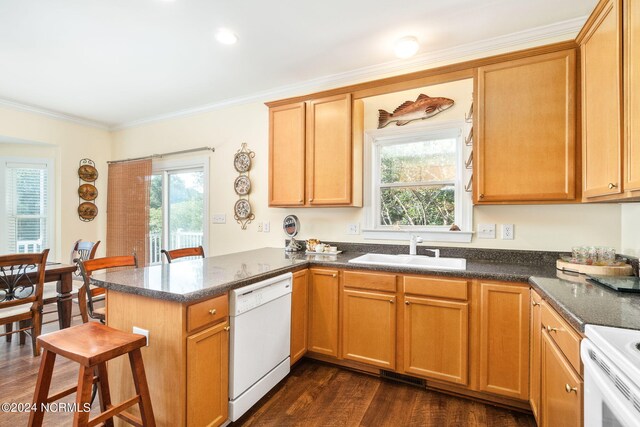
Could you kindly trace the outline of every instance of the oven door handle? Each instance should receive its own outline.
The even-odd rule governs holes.
[[[606,363],[611,373],[615,376],[627,386],[630,393],[635,394],[636,398],[640,398],[640,391],[625,376],[615,365],[613,365],[605,355],[595,347],[591,341],[583,338],[581,346],[581,358],[584,366],[585,382],[585,393],[594,393],[598,391],[601,399],[606,401],[612,411],[623,424],[630,427],[637,426],[637,421],[640,413],[634,409],[633,405],[623,393],[614,385],[613,381],[592,358],[590,352],[593,352],[602,362]],[[601,420],[594,420],[587,416],[586,409],[588,406],[587,402],[588,396],[585,396],[585,426],[588,426],[590,422],[594,422],[601,426]],[[592,380],[594,384],[588,384],[588,378]],[[594,389],[590,389],[592,385]]]

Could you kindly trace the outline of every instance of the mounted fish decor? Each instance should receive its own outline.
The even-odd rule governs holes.
[[[384,110],[379,110],[379,120],[378,129],[383,128],[395,121],[397,126],[402,126],[412,121],[428,119],[452,107],[455,103],[452,99],[441,97],[430,97],[421,93],[415,101],[406,101],[398,107],[391,113]]]

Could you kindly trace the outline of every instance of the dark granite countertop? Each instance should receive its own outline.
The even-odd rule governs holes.
[[[191,303],[220,295],[228,291],[279,275],[309,267],[318,267],[393,272],[404,274],[424,274],[434,276],[446,276],[530,283],[552,307],[560,313],[579,331],[584,331],[585,324],[591,324],[636,329],[640,329],[640,294],[619,293],[596,284],[559,278],[553,260],[557,258],[557,253],[547,252],[467,250],[454,249],[444,252],[442,256],[467,258],[467,270],[445,270],[369,265],[350,263],[349,260],[367,252],[388,253],[405,248],[373,247],[352,247],[339,255],[306,255],[302,253],[288,254],[281,248],[265,248],[225,255],[127,270],[97,273],[91,278],[94,285],[111,290],[184,303]],[[428,249],[421,247],[423,253]]]
[[[640,330],[640,294],[634,293],[619,292],[594,283],[588,282],[584,276],[580,276],[575,279],[566,278],[531,277],[529,281],[532,286],[540,295],[546,301],[555,309],[571,324],[579,331],[584,332],[585,324],[599,325]]]

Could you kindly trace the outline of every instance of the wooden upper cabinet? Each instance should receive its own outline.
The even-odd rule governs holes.
[[[479,329],[480,339],[480,390],[522,400],[528,400],[529,394],[529,325],[530,306],[529,287],[523,284],[480,282],[480,325]]]
[[[309,269],[309,323],[308,350],[314,352],[336,357],[338,357],[338,343],[339,295],[339,274],[337,270],[313,269]]]
[[[308,286],[308,270],[305,269],[294,273],[293,278],[292,292],[291,315],[290,362],[292,366],[297,361],[307,352],[308,332],[308,301],[309,297]]]
[[[388,369],[394,369],[396,364],[395,356],[396,338],[396,293],[387,293],[345,289],[342,293],[342,354],[343,358],[368,364]]]
[[[269,200],[269,206],[283,207],[362,206],[362,178],[364,109],[362,100],[353,101],[350,93],[335,96],[313,99],[308,101],[274,106],[270,107]]]
[[[347,205],[351,203],[352,158],[351,99],[350,93],[308,101],[307,109],[307,145],[306,149],[307,157],[307,202],[311,205]]]
[[[304,206],[305,189],[305,102],[270,108],[269,187],[269,206]]]
[[[625,68],[625,120],[626,124],[625,145],[624,183],[624,191],[640,191],[640,4],[636,1],[625,1],[624,6],[624,42],[625,50],[624,54]]]
[[[582,419],[583,381],[576,373],[546,331],[542,331],[541,348],[541,366],[542,370],[540,424],[544,427],[560,426],[573,427],[578,427],[583,425]]]
[[[582,68],[582,81],[583,195],[586,200],[594,197],[619,194],[622,190],[622,53],[621,8],[618,0],[611,0],[600,3],[577,38],[581,46]]]
[[[476,164],[474,202],[481,203],[565,202],[576,199],[576,50],[568,50],[490,65],[478,68],[477,81],[477,112],[474,154]]]

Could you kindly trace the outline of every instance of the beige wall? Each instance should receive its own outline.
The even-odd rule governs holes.
[[[621,239],[621,243],[622,253],[633,256],[640,257],[640,203],[634,203],[621,205],[621,230],[622,234]]]
[[[111,156],[111,136],[108,131],[32,113],[0,108],[0,156],[55,157],[55,203],[56,207],[55,232],[54,254],[50,259],[67,262],[72,243],[79,238],[86,240],[105,240],[106,222],[106,195],[107,173],[106,162]],[[100,175],[96,185],[100,194],[96,201],[99,211],[98,217],[92,222],[81,222],[77,214],[78,198],[77,194],[78,182],[77,170],[79,161],[83,158],[89,158],[95,161]]]
[[[364,241],[361,235],[346,235],[348,223],[364,223],[363,209],[351,208],[284,209],[268,207],[268,108],[260,102],[117,131],[113,135],[113,158],[125,158],[160,152],[211,145],[217,149],[211,156],[210,213],[226,213],[227,224],[210,224],[210,253],[219,254],[266,246],[282,247],[284,238],[280,224],[286,214],[297,214],[302,224],[301,238],[315,237],[326,240],[343,241]],[[515,241],[474,239],[468,246],[477,247],[552,250],[570,250],[571,246],[584,244],[620,247],[620,206],[608,204],[604,205],[517,206],[483,206],[474,208],[474,223],[515,223]],[[243,232],[233,219],[233,205],[237,197],[233,190],[233,181],[237,175],[232,165],[233,155],[245,141],[256,154],[251,174],[253,186],[250,199],[257,219]],[[440,115],[440,121],[464,116],[465,108],[454,108]],[[257,233],[256,221],[271,221],[271,233]],[[365,123],[376,123],[377,118],[370,118],[368,113]]]

